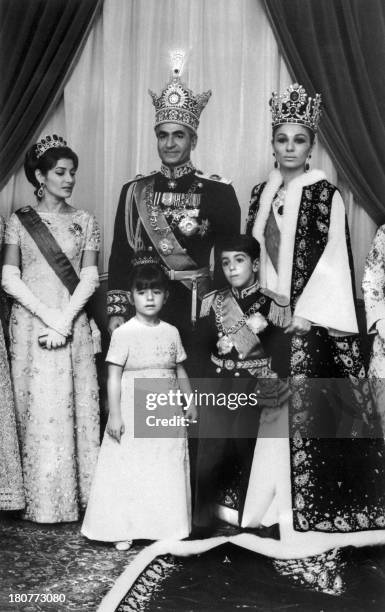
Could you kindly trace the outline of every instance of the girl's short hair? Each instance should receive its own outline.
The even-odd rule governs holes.
[[[160,289],[167,292],[168,286],[168,279],[160,263],[137,263],[139,258],[136,257],[131,268],[129,276],[128,285],[130,291],[136,290],[155,289]]]
[[[26,152],[24,163],[24,169],[26,177],[31,184],[35,187],[35,194],[38,198],[37,192],[40,186],[39,182],[36,177],[35,171],[40,170],[45,177],[49,170],[53,169],[57,164],[60,159],[69,159],[73,161],[74,169],[77,170],[78,166],[78,157],[76,153],[67,146],[48,148],[43,154],[38,157],[37,156],[38,151],[35,144]]]

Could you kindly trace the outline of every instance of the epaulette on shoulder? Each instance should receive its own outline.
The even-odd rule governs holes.
[[[200,312],[200,318],[203,318],[209,315],[210,310],[216,296],[218,292],[214,290],[205,295],[202,300]]]
[[[286,296],[278,294],[266,288],[261,288],[260,291],[265,295],[271,299],[270,310],[269,308],[268,318],[272,324],[281,327],[285,327],[290,324],[291,318],[291,310],[289,300]]]
[[[209,175],[202,172],[203,171],[196,170],[196,172],[195,172],[199,178],[204,178],[202,179],[210,180],[223,183],[229,185],[233,182],[232,181],[221,176],[216,174]]]
[[[289,305],[289,300],[286,296],[278,294],[275,292],[267,288],[263,287],[260,288],[261,293],[262,293],[273,300],[280,306],[285,306]]]
[[[157,171],[155,170],[145,174],[143,174],[139,173],[132,178],[127,181],[127,183],[131,183],[148,177],[157,173]]]

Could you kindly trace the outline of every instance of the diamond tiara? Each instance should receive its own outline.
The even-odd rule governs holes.
[[[134,256],[130,263],[134,267],[141,265],[150,264],[161,265],[161,260],[156,254],[152,254],[151,251],[138,251]]]
[[[53,136],[48,135],[46,136],[36,143],[35,147],[36,155],[38,159],[49,149],[54,148],[64,147],[68,144],[62,137],[55,134],[51,135]]]

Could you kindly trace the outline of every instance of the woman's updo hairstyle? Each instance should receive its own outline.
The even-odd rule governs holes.
[[[149,250],[147,251],[138,251],[133,258],[131,263],[128,282],[129,291],[137,290],[140,291],[148,289],[159,289],[164,291],[168,291],[168,278],[166,274],[165,269],[160,260],[154,253],[155,252]]]
[[[46,137],[44,140],[47,148],[42,153],[41,146],[41,141],[31,146],[26,153],[24,163],[24,169],[27,180],[35,187],[35,196],[40,199],[38,192],[40,185],[35,173],[38,169],[45,177],[49,170],[53,169],[60,159],[69,159],[73,161],[74,169],[77,170],[78,166],[78,157],[72,149],[66,145],[65,141],[55,135],[52,137]],[[51,141],[53,146],[48,146]],[[47,138],[51,139],[47,143]]]

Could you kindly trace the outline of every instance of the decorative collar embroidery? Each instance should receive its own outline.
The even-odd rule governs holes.
[[[170,168],[162,163],[160,171],[166,178],[171,179],[176,179],[180,178],[185,175],[189,174],[195,171],[195,168],[191,160],[190,160],[185,163],[181,165],[174,168]]]
[[[232,292],[237,299],[243,299],[254,293],[259,290],[260,286],[259,280],[255,282],[255,283],[250,286],[240,290],[234,287],[231,288]]]

